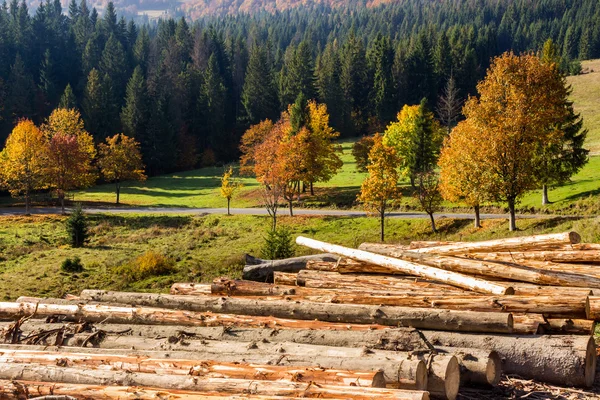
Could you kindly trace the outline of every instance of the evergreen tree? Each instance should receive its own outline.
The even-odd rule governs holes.
[[[19,53],[17,53],[14,64],[12,65],[8,81],[8,94],[7,99],[10,99],[9,107],[7,107],[9,111],[10,121],[15,122],[21,118],[33,118],[33,110],[32,106],[34,93],[34,86],[32,78],[26,71],[25,65]]]
[[[342,112],[343,97],[340,82],[340,70],[341,66],[339,57],[332,44],[328,44],[323,52],[317,61],[316,73],[317,77],[316,83],[320,102],[325,103],[330,115],[330,122],[332,126],[338,130],[343,127]]]
[[[204,74],[204,81],[202,87],[202,103],[204,107],[203,114],[207,120],[206,144],[205,148],[209,148],[215,151],[219,150],[223,151],[227,143],[223,143],[223,135],[226,124],[227,90],[220,74],[217,62],[217,56],[214,54],[209,57],[208,67]]]
[[[341,59],[341,64],[340,85],[344,99],[342,115],[342,119],[344,122],[343,129],[349,135],[354,135],[361,132],[365,127],[368,114],[368,105],[369,101],[368,96],[369,90],[365,50],[362,41],[352,32],[342,48]]]
[[[149,55],[150,47],[150,39],[147,28],[144,25],[141,30],[137,37],[136,41],[133,48],[134,61],[138,65],[145,71],[147,67],[147,63]]]
[[[127,71],[127,66],[125,53],[122,45],[114,34],[108,38],[99,63],[99,70],[101,74],[108,75],[111,79],[116,90],[114,94],[115,98],[121,98],[126,81]]]
[[[282,70],[281,75],[281,94],[280,92],[281,109],[285,109],[289,104],[293,103],[301,92],[306,99],[314,99],[316,96],[314,68],[314,63],[309,43],[303,40],[293,52],[291,56]]]
[[[59,108],[70,109],[76,109],[78,108],[77,104],[77,100],[73,92],[70,84],[67,84],[67,85],[63,94],[60,99],[59,106]]]
[[[104,98],[102,81],[99,72],[94,68],[89,73],[84,93],[84,98],[82,103],[83,113],[86,129],[98,140],[101,131],[104,106],[103,103]]]
[[[394,84],[392,70],[394,55],[388,38],[379,34],[375,41],[374,46],[370,55],[370,61],[372,65],[373,75],[373,85],[370,96],[375,114],[382,125],[385,125],[392,120],[396,110],[395,86]]]
[[[70,21],[75,21],[79,15],[79,8],[75,0],[71,0],[69,3],[69,13],[68,13]]]
[[[251,51],[243,88],[241,96],[241,100],[245,113],[245,122],[249,125],[253,125],[265,119],[275,119],[278,113],[278,106],[277,91],[273,80],[272,67],[269,63],[265,47],[255,46]]]
[[[113,2],[109,1],[104,14],[103,21],[103,27],[107,37],[114,35],[118,37],[119,35],[117,23],[117,16],[115,8]]]
[[[148,101],[143,73],[139,66],[135,68],[127,85],[126,92],[126,97],[125,104],[121,113],[121,119],[124,132],[128,136],[138,140],[143,136],[146,122],[148,117],[147,113]]]

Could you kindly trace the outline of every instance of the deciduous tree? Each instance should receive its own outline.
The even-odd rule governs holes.
[[[244,186],[242,184],[234,175],[233,167],[230,166],[228,169],[226,169],[221,179],[221,185],[220,192],[221,196],[227,200],[227,215],[230,215],[230,203],[235,194]]]
[[[144,172],[145,167],[142,161],[142,156],[140,150],[140,145],[135,139],[122,134],[117,134],[106,139],[106,142],[99,145],[99,156],[98,163],[103,177],[106,181],[115,183],[116,187],[116,204],[119,204],[121,187],[123,182],[131,180],[139,181],[143,181],[147,178]]]
[[[440,210],[442,201],[442,197],[439,190],[439,179],[437,174],[433,171],[418,173],[416,178],[418,186],[415,192],[415,196],[422,210],[427,213],[430,218],[431,226],[433,233],[437,233],[435,222],[434,213]]]
[[[42,130],[49,143],[46,149],[45,161],[46,159],[45,172],[48,186],[56,191],[61,203],[61,209],[64,214],[64,201],[66,192],[73,189],[89,187],[96,181],[96,174],[92,163],[96,154],[92,136],[85,131],[83,122],[78,111],[74,109],[59,109],[53,111],[46,123],[42,126]]]
[[[384,242],[385,224],[385,215],[390,206],[400,195],[398,188],[398,183],[399,177],[398,168],[400,160],[394,147],[388,146],[384,143],[382,136],[378,134],[374,136],[374,142],[369,155],[368,175],[361,185],[361,190],[358,199],[364,206],[368,212],[376,213],[380,218],[380,239]]]
[[[8,189],[12,196],[25,195],[26,214],[29,214],[30,200],[30,195],[33,190],[41,189],[44,185],[44,156],[47,143],[40,129],[39,130],[31,120],[21,120],[13,130],[7,139],[6,144],[0,155],[0,183]]]

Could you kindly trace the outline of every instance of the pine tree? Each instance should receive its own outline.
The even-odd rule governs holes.
[[[145,71],[147,67],[147,63],[149,55],[150,39],[146,26],[143,26],[137,38],[133,48],[134,61],[138,65]]]
[[[68,13],[70,21],[75,21],[79,15],[79,8],[77,5],[76,0],[71,0],[69,3],[69,13]]]
[[[50,49],[45,49],[44,56],[40,68],[40,75],[38,87],[44,95],[45,99],[48,104],[54,103],[56,95],[55,73],[53,64],[51,58]]]
[[[314,99],[316,94],[314,68],[314,64],[309,43],[303,40],[293,51],[282,70],[281,75],[281,84],[280,103],[281,109],[285,109],[289,104],[293,103],[301,92],[306,99]]]
[[[122,45],[115,35],[113,33],[108,39],[104,48],[99,64],[99,72],[109,76],[113,82],[116,90],[114,94],[116,98],[120,98],[124,88],[126,81],[127,71],[126,56]]]
[[[77,109],[77,101],[70,84],[67,84],[67,85],[63,94],[61,97],[59,104],[59,108],[70,109]]]
[[[371,52],[370,57],[373,73],[373,85],[370,97],[373,103],[373,109],[379,121],[384,126],[393,119],[394,114],[396,111],[396,106],[395,85],[393,80],[392,67],[394,58],[394,54],[388,38],[380,35],[375,40],[374,47]]]
[[[317,61],[316,73],[317,77],[316,83],[320,102],[325,103],[330,114],[330,121],[332,126],[339,130],[343,125],[342,114],[344,98],[342,94],[340,83],[340,70],[341,66],[338,54],[334,49],[333,45],[328,44],[323,52]]]
[[[366,60],[365,51],[362,41],[352,32],[343,47],[341,54],[341,64],[340,85],[343,95],[344,101],[343,105],[342,118],[344,122],[344,129],[349,135],[361,132],[366,124],[368,113],[368,107],[369,101],[368,97],[369,89]]]
[[[109,1],[107,6],[105,12],[103,19],[103,26],[107,37],[110,37],[110,35],[114,35],[118,36],[117,17],[116,11],[113,2]]]
[[[272,67],[269,63],[265,47],[254,46],[251,51],[241,96],[241,100],[245,113],[245,122],[251,126],[265,119],[273,119],[277,116],[279,107],[276,88],[273,80]]]
[[[34,86],[33,81],[30,76],[26,71],[25,65],[19,53],[17,53],[14,63],[11,68],[8,83],[8,98],[10,101],[8,109],[11,121],[15,121],[21,118],[31,118],[33,115],[32,102],[33,104]]]
[[[126,97],[125,104],[121,113],[121,120],[124,132],[128,136],[138,140],[143,136],[145,124],[147,120],[148,101],[143,73],[141,69],[138,65],[135,69],[127,85],[126,92]]]
[[[99,73],[96,69],[92,69],[89,73],[84,93],[84,98],[82,104],[84,119],[86,128],[96,139],[100,137],[103,114],[103,90],[102,81]]]
[[[205,107],[203,112],[208,122],[207,143],[209,148],[213,150],[221,149],[226,144],[222,141],[224,129],[226,122],[227,90],[220,74],[217,62],[217,56],[214,54],[209,57],[208,67],[204,74],[204,80],[202,90],[203,102]]]

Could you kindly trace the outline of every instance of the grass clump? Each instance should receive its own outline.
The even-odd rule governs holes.
[[[65,272],[74,273],[78,273],[83,271],[83,265],[79,257],[75,257],[73,258],[67,258],[62,262],[61,266],[61,270]]]
[[[287,227],[284,226],[273,230],[268,231],[261,253],[262,258],[272,260],[293,257],[295,252],[294,244],[291,230]]]
[[[149,250],[144,253],[133,260],[133,261],[118,268],[118,272],[127,282],[143,280],[150,277],[164,275],[171,273],[175,271],[175,260],[162,254],[151,250]]]

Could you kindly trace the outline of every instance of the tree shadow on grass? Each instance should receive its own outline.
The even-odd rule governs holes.
[[[530,228],[534,230],[542,230],[555,228],[568,221],[577,221],[585,218],[582,217],[573,216],[558,216],[556,217],[539,220],[533,223]]]
[[[130,229],[144,229],[152,227],[171,228],[179,228],[189,224],[192,220],[192,216],[188,216],[143,215],[127,216],[91,214],[87,218],[94,223],[104,223],[114,227],[118,226],[122,227],[126,227]]]

